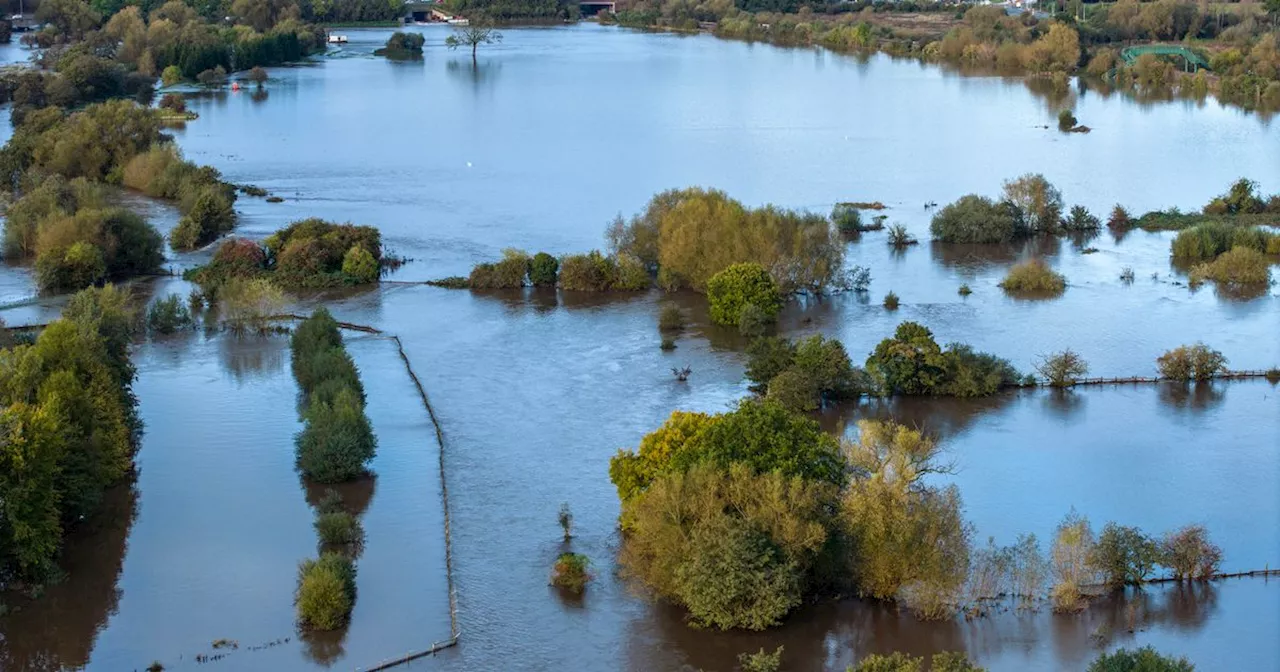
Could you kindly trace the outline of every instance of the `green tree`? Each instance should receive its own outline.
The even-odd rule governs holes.
[[[529,266],[529,280],[533,286],[552,286],[556,285],[559,262],[555,257],[545,252],[539,252],[532,257]]]
[[[709,525],[695,528],[690,544],[689,557],[677,568],[676,579],[682,601],[688,609],[694,624],[722,629],[740,628],[761,630],[774,625],[801,602],[802,577],[798,568],[764,535],[739,522],[726,519],[726,525]]]
[[[379,276],[379,263],[368,250],[359,245],[354,245],[345,252],[342,264],[342,273],[350,279],[354,284],[366,284],[376,282]]]
[[[34,406],[20,402],[9,405],[0,414],[0,572],[13,569],[18,577],[38,581],[51,574],[54,568],[54,560],[61,546],[61,495],[58,484],[66,449],[64,436],[59,427],[66,420],[59,416],[57,406]]]
[[[306,424],[296,438],[296,455],[298,468],[307,477],[319,483],[335,483],[353,479],[364,474],[376,451],[376,440],[360,399],[352,389],[341,390],[332,400],[314,398],[305,416]]]
[[[921,395],[934,393],[942,387],[946,380],[946,361],[941,349],[929,329],[915,322],[903,322],[896,329],[893,337],[881,340],[867,361],[866,368],[885,395]]]
[[[721,325],[737,325],[746,306],[755,306],[771,321],[781,309],[782,301],[776,282],[761,265],[753,263],[739,263],[730,266],[712,276],[707,283],[708,301],[712,320]]]
[[[1024,228],[1034,234],[1051,234],[1056,233],[1061,223],[1061,215],[1063,206],[1061,192],[1042,175],[1030,173],[1004,183],[1004,199],[1015,207]],[[1053,24],[1056,29],[1059,24]]]
[[[316,630],[336,630],[346,622],[354,606],[356,591],[356,569],[352,560],[338,553],[324,553],[316,560],[307,560],[300,563],[295,600],[299,623],[305,628]]]
[[[996,203],[986,198],[975,195],[967,195],[944,207],[935,214],[929,227],[934,238],[942,242],[953,243],[1003,243],[1010,242],[1026,235],[1026,229],[1020,221],[1014,208],[1006,203]]]
[[[1157,542],[1137,528],[1118,525],[1112,522],[1106,525],[1093,548],[1090,562],[1102,572],[1104,582],[1114,588],[1130,585],[1139,585],[1145,582],[1161,559],[1159,546]]]

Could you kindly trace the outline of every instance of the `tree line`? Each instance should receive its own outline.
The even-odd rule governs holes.
[[[1081,610],[1096,594],[1149,581],[1161,566],[1176,580],[1207,579],[1216,573],[1223,555],[1202,527],[1189,526],[1155,538],[1136,528],[1109,523],[1096,536],[1087,518],[1073,512],[1056,528],[1047,555],[1034,535],[1023,535],[1009,547],[975,547],[957,488],[938,484],[931,476],[951,472],[936,439],[894,422],[861,421],[857,439],[841,441],[821,431],[816,423],[767,399],[746,399],[730,412],[714,415],[676,411],[663,425],[643,438],[637,450],[622,450],[610,461],[610,476],[623,506],[618,522],[624,539],[618,557],[625,573],[657,596],[684,607],[693,624],[721,629],[763,629],[776,625],[801,603],[818,596],[847,594],[897,602],[923,619],[948,618],[961,613],[980,615],[998,601],[1012,599],[1025,609],[1047,601],[1057,611]]]

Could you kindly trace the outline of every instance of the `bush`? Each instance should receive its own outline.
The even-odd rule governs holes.
[[[976,352],[968,345],[954,343],[948,345],[943,354],[946,373],[944,378],[944,382],[936,393],[951,396],[965,398],[989,396],[1003,388],[1018,383],[1021,378],[1019,374],[1009,361],[987,353]]]
[[[1203,526],[1191,525],[1165,535],[1160,546],[1161,559],[1160,563],[1170,569],[1176,579],[1208,579],[1218,572],[1223,555],[1221,548],[1209,540],[1207,531]]]
[[[1132,225],[1133,220],[1129,213],[1122,205],[1116,204],[1113,208],[1107,223],[1108,227],[1114,230],[1126,230]]]
[[[1133,650],[1122,648],[1110,653],[1103,653],[1089,665],[1086,672],[1194,672],[1195,667],[1185,657],[1179,658],[1161,655],[1153,647],[1148,646]]]
[[[342,268],[353,247],[359,247],[372,258],[380,274],[383,262],[380,234],[376,228],[349,224],[335,224],[315,217],[294,222],[266,239],[264,245],[276,259],[276,267],[272,276],[274,281],[283,286],[313,288],[338,286],[357,282],[362,278],[378,277],[371,272],[364,254],[355,253],[362,261],[362,276],[345,273]]]
[[[962,284],[957,291],[960,296],[968,296],[972,294],[971,288],[966,284]]]
[[[235,331],[251,330],[261,331],[267,328],[267,318],[280,313],[285,304],[285,298],[281,290],[265,278],[239,279],[229,280],[217,293],[223,307],[222,316]]]
[[[232,207],[232,199],[222,187],[204,187],[195,198],[192,206],[182,218],[170,234],[170,245],[177,251],[191,250],[211,242],[233,228],[235,223],[235,216]]]
[[[742,524],[728,524],[723,527],[709,526],[696,530],[690,542],[689,557],[677,568],[675,578],[682,602],[689,610],[691,619],[696,625],[724,629],[742,628],[752,630],[762,630],[775,624],[801,602],[802,577],[797,566],[788,560],[767,536]]]
[[[967,195],[941,209],[932,219],[930,229],[935,239],[946,243],[1007,243],[1026,235],[1026,228],[1020,221],[1014,208],[1005,203],[996,203],[986,198],[975,195]]]
[[[418,33],[408,33],[397,31],[388,38],[385,44],[385,51],[392,53],[414,53],[421,54],[425,40],[424,36]]]
[[[79,289],[96,284],[106,277],[106,263],[101,249],[91,243],[79,241],[64,249],[55,248],[42,253],[36,258],[36,273],[37,283],[41,289],[54,291]]]
[[[1089,368],[1087,364],[1080,355],[1068,349],[1061,352],[1043,356],[1035,367],[1038,373],[1053,387],[1068,387],[1073,385],[1088,372]]]
[[[1058,231],[1061,217],[1062,203],[1061,193],[1040,174],[1027,174],[1004,183],[1004,197],[1007,202],[1013,205],[1024,229],[1033,234],[1052,234]]]
[[[345,624],[353,608],[356,594],[356,567],[349,558],[337,553],[325,553],[317,560],[307,560],[300,563],[295,601],[299,623],[305,628],[315,630],[335,630]]]
[[[890,246],[896,249],[900,249],[914,245],[918,242],[913,236],[911,236],[905,226],[901,224],[893,224],[888,229],[888,242]]]
[[[1057,526],[1050,554],[1050,561],[1057,580],[1051,592],[1054,610],[1060,612],[1076,611],[1084,607],[1083,587],[1095,583],[1097,573],[1093,561],[1095,541],[1092,529],[1088,520],[1073,511]]]
[[[1260,252],[1244,247],[1235,247],[1211,261],[1193,267],[1190,273],[1191,285],[1197,285],[1207,280],[1212,280],[1227,288],[1255,285],[1266,285],[1270,279],[1270,268],[1267,260]]]
[[[612,288],[617,279],[617,267],[615,261],[594,250],[587,254],[565,256],[560,263],[559,283],[561,288],[568,291],[588,291],[603,292]]]
[[[366,466],[374,457],[376,450],[376,440],[358,394],[352,389],[342,389],[330,399],[317,397],[312,400],[305,415],[306,424],[295,440],[297,466],[305,476],[318,483],[335,483],[353,479],[366,473]]]
[[[160,108],[170,110],[177,113],[185,113],[187,109],[184,97],[180,94],[169,93],[163,95],[158,106]]]
[[[148,312],[147,319],[148,328],[154,333],[169,334],[188,328],[192,325],[193,319],[186,305],[177,294],[171,294],[152,303]]]
[[[779,647],[771,653],[762,648],[756,653],[743,653],[738,656],[739,664],[742,672],[779,672],[781,668],[781,660],[784,649],[783,645]]]
[[[345,511],[330,511],[319,513],[313,523],[322,544],[331,545],[355,545],[362,542],[364,533],[358,519],[350,513]]]
[[[1207,380],[1226,370],[1226,359],[1221,352],[1212,349],[1201,343],[1190,346],[1180,346],[1165,353],[1157,359],[1157,366],[1162,377],[1182,381],[1194,380],[1198,381]]]
[[[1077,126],[1078,121],[1070,109],[1062,109],[1058,115],[1058,127],[1061,132],[1069,132]]]
[[[772,321],[781,309],[782,301],[776,282],[761,265],[750,263],[732,264],[710,278],[707,284],[707,291],[711,317],[714,322],[724,325],[737,325],[746,306],[754,306],[761,311],[768,321]]]
[[[530,263],[528,255],[522,251],[513,249],[506,249],[503,254],[503,259],[495,263],[481,263],[474,267],[469,278],[469,284],[472,289],[509,289],[523,287]]]
[[[849,668],[849,672],[923,672],[924,659],[898,652],[886,655],[872,654],[862,659],[857,666]],[[970,662],[965,654],[956,652],[941,652],[933,655],[929,668],[930,672],[984,672],[984,668],[979,667]]]
[[[1000,286],[1008,292],[1031,292],[1058,295],[1065,291],[1066,284],[1065,277],[1054,271],[1042,259],[1033,259],[1017,264],[1010,269]]]
[[[365,284],[377,282],[380,272],[379,263],[368,250],[358,245],[352,245],[344,255],[342,266],[342,273],[351,284]]]
[[[883,305],[887,310],[894,311],[898,309],[900,304],[899,297],[893,292],[891,291],[886,294],[883,301]]]
[[[1075,205],[1071,209],[1068,217],[1062,223],[1062,229],[1069,232],[1090,232],[1098,230],[1101,225],[1100,219],[1092,214],[1082,205]]]
[[[1090,563],[1101,572],[1103,582],[1114,589],[1127,585],[1139,585],[1144,583],[1160,560],[1160,550],[1157,542],[1137,528],[1121,526],[1114,523],[1107,523],[1092,550]]]
[[[608,235],[614,252],[634,255],[650,272],[657,271],[659,284],[669,290],[684,288],[703,290],[713,275],[736,263],[751,262],[770,269],[782,290],[788,292],[798,290],[819,291],[829,285],[843,265],[844,242],[826,217],[767,206],[750,210],[720,191],[693,188],[663,192],[654,197],[644,213],[628,222],[617,220],[610,227]]]
[[[748,360],[746,370],[746,377],[752,381],[751,390],[761,394],[767,393],[770,384],[773,379],[791,366],[794,361],[796,350],[795,344],[789,339],[774,337],[765,337],[752,340],[747,349]]]
[[[534,286],[552,286],[556,285],[559,262],[555,257],[545,252],[540,252],[533,256],[530,262],[528,271],[530,283]]]
[[[172,86],[180,83],[183,79],[183,74],[180,68],[175,65],[170,65],[165,67],[161,74],[161,80],[164,87]]]
[[[268,74],[263,67],[255,66],[251,68],[245,76],[245,80],[257,84],[259,88],[269,79]]]
[[[863,231],[863,229],[860,210],[847,203],[837,203],[833,208],[830,215],[831,221],[841,233],[850,234],[857,234]]]
[[[661,310],[659,316],[658,325],[660,330],[666,332],[681,331],[685,326],[685,319],[683,311],[677,306],[673,304],[667,304]]]
[[[581,594],[585,589],[592,576],[589,570],[590,563],[588,558],[582,554],[565,552],[559,555],[553,567],[551,584],[574,594]]]
[[[1171,253],[1174,258],[1181,261],[1198,261],[1211,260],[1236,247],[1242,247],[1266,254],[1280,239],[1280,235],[1256,226],[1242,226],[1221,222],[1209,221],[1187,229],[1180,231],[1171,244]]]

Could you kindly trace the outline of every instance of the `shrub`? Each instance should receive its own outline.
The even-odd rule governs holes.
[[[1090,561],[1101,573],[1103,581],[1113,589],[1126,585],[1139,585],[1144,583],[1160,560],[1160,551],[1157,542],[1137,528],[1107,523],[1092,550]]]
[[[418,33],[407,33],[396,30],[388,39],[385,44],[385,51],[393,53],[422,53],[425,40],[424,36]]]
[[[893,224],[888,229],[888,244],[896,249],[901,249],[916,244],[918,242],[908,231],[904,225],[900,224]]]
[[[924,660],[922,657],[915,657],[899,652],[895,652],[887,655],[871,654],[865,657],[855,666],[850,668],[850,672],[922,672]]]
[[[183,80],[182,70],[175,65],[170,65],[165,67],[161,74],[161,80],[163,85],[167,87],[175,85],[179,83]]]
[[[651,284],[651,279],[647,270],[637,257],[627,254],[617,254],[614,259],[617,275],[611,289],[618,291],[640,291],[648,289]]]
[[[1221,548],[1209,540],[1207,531],[1203,526],[1191,525],[1174,532],[1166,534],[1160,545],[1161,558],[1160,563],[1170,569],[1176,579],[1208,579],[1218,572],[1223,555]]]
[[[1103,653],[1089,665],[1086,672],[1194,672],[1195,667],[1185,657],[1179,658],[1159,654],[1154,648],[1148,646],[1133,650],[1122,648],[1110,653]]]
[[[559,524],[562,529],[564,542],[568,542],[572,537],[573,515],[568,503],[564,501],[559,509],[557,519]]]
[[[168,93],[163,95],[158,106],[160,108],[170,110],[177,113],[185,113],[187,108],[184,97],[180,94]]]
[[[1068,349],[1061,352],[1042,356],[1039,363],[1035,367],[1038,373],[1053,387],[1068,387],[1073,385],[1088,372],[1089,368],[1087,364],[1080,355]]]
[[[784,649],[783,645],[779,647],[771,653],[762,648],[756,653],[741,653],[738,657],[739,664],[742,672],[779,672],[781,668],[781,660]]]
[[[685,325],[685,318],[682,310],[674,304],[667,304],[661,310],[659,316],[658,325],[660,330],[665,332],[678,331],[683,329]]]
[[[292,372],[302,390],[307,393],[323,378],[319,373],[325,369],[312,369],[312,361],[319,353],[342,349],[342,339],[337,322],[326,308],[322,307],[315,310],[310,317],[302,321],[294,331],[291,340]],[[350,371],[354,374],[354,363]]]
[[[1127,210],[1119,204],[1116,204],[1112,210],[1107,223],[1108,227],[1115,230],[1123,230],[1127,229],[1131,226],[1133,221]]]
[[[1012,267],[1000,285],[1005,290],[1011,292],[1033,292],[1057,295],[1064,291],[1066,286],[1065,277],[1054,271],[1042,259],[1032,259]]]
[[[364,534],[359,521],[354,515],[345,511],[330,511],[319,513],[313,523],[322,544],[331,545],[352,545],[359,544],[363,539]]]
[[[761,336],[767,331],[768,326],[775,321],[765,310],[754,304],[744,306],[739,316],[737,323],[738,330],[742,335],[753,338]]]
[[[226,70],[220,65],[213,68],[202,71],[197,74],[196,78],[199,83],[206,86],[212,86],[219,85],[225,82],[226,78]]]
[[[894,292],[889,291],[884,298],[883,304],[886,309],[893,311],[898,309],[900,304],[899,297]]]
[[[706,285],[711,317],[714,322],[724,325],[737,325],[746,306],[756,306],[770,322],[781,309],[782,301],[776,282],[760,264],[749,263],[732,264],[710,278]]]
[[[358,245],[354,245],[348,249],[344,256],[342,264],[342,273],[352,284],[367,284],[377,281],[380,273],[379,263],[368,250]]]
[[[1196,380],[1200,381],[1209,379],[1226,370],[1226,359],[1221,352],[1212,349],[1202,343],[1189,346],[1180,346],[1161,355],[1156,361],[1161,377],[1182,381]]]
[[[198,283],[206,289],[215,291],[220,286],[233,279],[252,279],[268,275],[267,263],[268,259],[267,251],[256,242],[246,239],[231,239],[220,244],[209,264],[195,269],[184,276]]]
[[[1063,230],[1071,232],[1090,232],[1098,230],[1101,225],[1100,220],[1092,214],[1082,205],[1075,205],[1071,209],[1068,217],[1062,223]]]
[[[223,307],[223,317],[234,330],[264,330],[267,326],[267,318],[280,313],[285,304],[285,299],[282,291],[265,278],[240,279],[236,278],[225,283],[217,293]]]
[[[559,262],[555,257],[545,252],[539,252],[532,257],[528,269],[530,283],[534,286],[552,286],[556,285]]]
[[[796,347],[792,340],[776,337],[766,337],[753,340],[747,348],[748,359],[745,376],[753,383],[749,389],[761,394],[767,393],[771,381],[777,376],[792,365],[795,357]]]
[[[1024,228],[1033,234],[1052,234],[1058,230],[1061,218],[1062,202],[1061,193],[1040,174],[1027,174],[1004,183],[1004,199],[1013,205]]]
[[[1070,131],[1077,126],[1078,121],[1070,109],[1062,109],[1058,115],[1058,126],[1060,131],[1066,132]]]
[[[330,399],[317,397],[312,400],[305,415],[306,424],[301,432],[295,437],[297,466],[304,475],[318,483],[335,483],[353,479],[364,474],[368,463],[375,456],[376,440],[359,396],[353,389],[343,389]]]
[[[958,294],[962,296],[967,296],[973,293],[971,289],[967,284],[962,284],[958,290]]]
[[[930,229],[935,239],[949,243],[1007,243],[1026,235],[1026,230],[1012,207],[1005,203],[996,203],[986,198],[975,195],[967,195],[941,209],[932,219]]]
[[[523,287],[530,263],[528,255],[522,251],[513,249],[508,249],[503,251],[503,259],[495,263],[481,263],[474,267],[469,278],[469,284],[472,289],[507,289]]]
[[[356,573],[355,565],[348,557],[335,553],[325,553],[317,560],[306,560],[300,564],[295,601],[299,623],[305,628],[316,630],[333,630],[342,626],[347,620],[354,606],[356,587],[355,581]]]
[[[830,217],[831,221],[841,233],[850,234],[858,234],[863,230],[860,210],[848,203],[838,203],[833,207]]]
[[[589,253],[580,255],[566,255],[560,262],[559,282],[561,289],[572,291],[608,291],[614,284],[617,278],[617,267],[615,261],[594,250]]]
[[[170,234],[170,244],[177,251],[191,250],[213,241],[234,227],[235,217],[232,207],[232,200],[223,188],[210,186],[202,189],[195,198],[193,204]]]
[[[592,576],[589,570],[590,563],[588,558],[582,554],[565,552],[559,555],[554,565],[551,581],[552,585],[572,593],[581,594],[585,589]]]
[[[70,290],[79,289],[93,285],[104,279],[106,274],[106,263],[101,249],[91,243],[79,241],[64,249],[55,248],[42,253],[36,259],[36,276],[38,285],[44,290]]]
[[[154,333],[167,334],[190,327],[193,321],[191,314],[181,298],[176,294],[171,294],[152,303],[148,312],[147,319],[148,328]]]
[[[1075,611],[1084,607],[1083,587],[1095,582],[1097,574],[1093,561],[1095,541],[1091,526],[1088,520],[1073,511],[1057,526],[1050,554],[1052,568],[1057,580],[1051,592],[1054,610],[1060,612]]]
[[[783,291],[807,290],[820,291],[832,281],[843,265],[844,242],[826,217],[767,206],[750,210],[720,191],[693,188],[663,192],[653,197],[644,213],[628,222],[617,220],[609,227],[608,236],[615,253],[634,255],[650,272],[657,271],[659,284],[669,290],[684,288],[704,289],[713,275],[736,263],[751,262],[771,270]]]
[[[866,367],[885,395],[903,394],[907,395],[932,394],[945,383],[946,362],[941,349],[927,328],[915,322],[903,322],[896,329],[893,337],[882,340],[867,360]]]
[[[245,80],[257,84],[260,88],[268,79],[268,73],[260,66],[253,66],[245,76]]]
[[[1227,288],[1252,285],[1264,285],[1270,281],[1270,271],[1268,261],[1260,252],[1246,247],[1235,247],[1210,262],[1203,263],[1193,267],[1190,273],[1190,281],[1194,286],[1208,280],[1212,280]]]
[[[1009,361],[987,353],[976,352],[968,345],[954,343],[948,345],[943,353],[945,369],[945,381],[937,391],[938,394],[966,398],[988,396],[1005,387],[1016,384],[1022,378]]]

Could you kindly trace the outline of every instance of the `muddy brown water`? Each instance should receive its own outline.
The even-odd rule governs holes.
[[[190,157],[287,198],[282,204],[242,198],[240,235],[263,237],[291,220],[312,215],[378,225],[388,246],[415,260],[390,279],[414,281],[460,273],[511,246],[562,253],[600,247],[608,218],[637,211],[655,190],[692,183],[720,187],[744,201],[825,210],[836,200],[880,200],[924,242],[895,254],[881,231],[849,243],[848,262],[872,269],[871,292],[795,302],[782,316],[781,333],[835,335],[858,362],[902,319],[920,320],[943,341],[964,341],[1028,369],[1045,353],[1072,346],[1102,375],[1150,375],[1161,351],[1200,339],[1222,350],[1237,369],[1280,363],[1280,308],[1275,287],[1242,298],[1189,287],[1168,259],[1168,232],[1000,248],[928,244],[926,201],[946,202],[970,190],[994,195],[1004,177],[1038,170],[1099,215],[1119,200],[1135,209],[1199,206],[1242,174],[1280,191],[1280,131],[1268,120],[1212,104],[1144,104],[1081,93],[1071,99],[1088,135],[1057,135],[1055,104],[1016,81],[963,77],[910,63],[584,26],[508,31],[502,45],[482,53],[479,68],[439,48],[447,31],[427,28],[428,54],[420,63],[390,63],[367,56],[390,31],[347,31],[353,42],[319,65],[272,69],[267,98],[225,93],[191,101],[201,118],[176,135]],[[692,295],[585,296],[541,291],[478,293],[388,283],[377,290],[302,298],[301,311],[324,299],[341,318],[399,334],[444,426],[462,643],[413,669],[733,669],[738,652],[785,645],[788,670],[842,669],[867,652],[965,650],[992,670],[1082,669],[1101,647],[1145,645],[1188,656],[1203,670],[1280,668],[1280,600],[1274,580],[1232,580],[1205,586],[1162,586],[1106,599],[1079,616],[1008,612],[973,621],[921,623],[884,605],[850,600],[809,605],[767,633],[713,633],[688,629],[679,610],[651,601],[615,575],[617,497],[607,479],[607,460],[678,409],[721,411],[746,394],[740,336],[706,324],[704,302]],[[215,638],[235,639],[241,647],[211,669],[352,669],[445,639],[449,635],[437,447],[427,416],[389,340],[352,334],[347,341],[363,375],[379,445],[375,479],[348,488],[348,500],[359,502],[368,538],[359,566],[359,597],[348,630],[300,642],[292,622],[296,562],[316,552],[308,493],[292,469],[296,388],[289,374],[287,342],[191,334],[139,345],[137,391],[147,426],[136,483],[113,494],[109,514],[78,531],[66,548],[67,580],[36,601],[6,598],[11,613],[0,618],[0,669],[128,670],[160,660],[170,669],[194,669]],[[831,431],[848,432],[859,417],[891,417],[925,427],[943,438],[977,538],[1007,543],[1026,531],[1044,539],[1072,506],[1100,525],[1112,519],[1157,533],[1188,523],[1205,524],[1225,551],[1228,571],[1280,564],[1280,390],[1260,380],[1199,386],[1105,386],[1068,392],[1026,391],[973,401],[911,399],[834,408],[819,418]],[[555,517],[561,501],[574,508],[576,533],[570,547],[591,557],[597,578],[583,599],[567,600],[546,585],[550,564],[563,547]],[[1068,276],[1067,293],[1053,300],[1012,299],[995,286],[1009,265],[1035,252]],[[33,300],[29,272],[9,267],[0,273],[6,323],[34,323],[57,316],[59,298]],[[693,322],[670,354],[658,350],[657,312],[669,300],[683,306]],[[145,205],[163,231],[177,220],[171,207]],[[186,284],[170,278],[142,291],[186,293]],[[169,257],[177,268],[200,262],[207,252]],[[903,300],[896,313],[879,306],[890,289]],[[692,367],[688,383],[675,382],[669,369]]]

